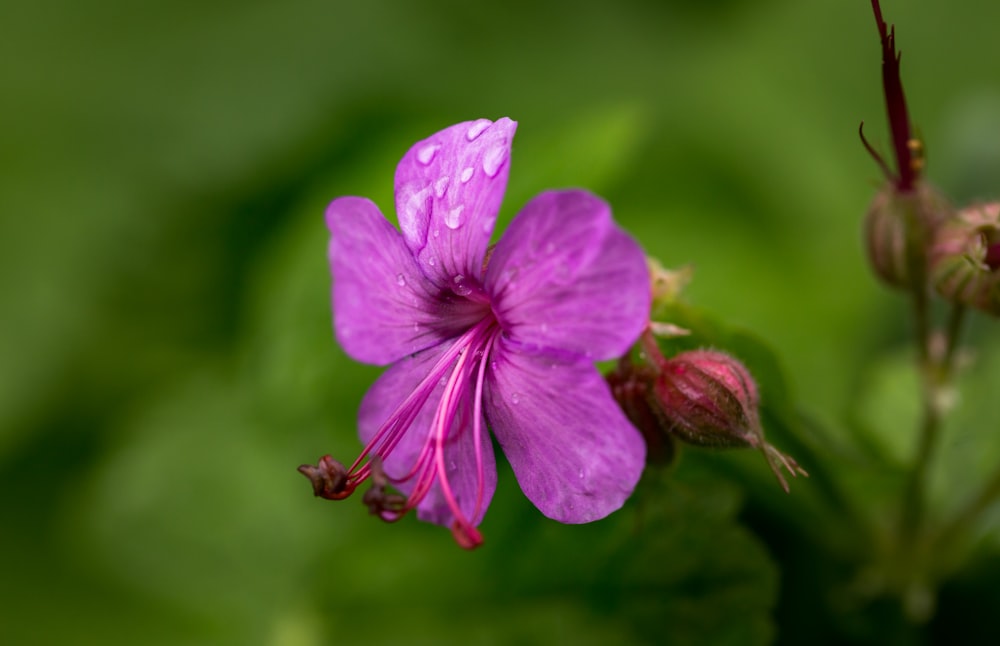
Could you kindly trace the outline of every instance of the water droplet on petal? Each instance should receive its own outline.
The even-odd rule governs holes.
[[[469,128],[466,134],[467,141],[473,141],[481,135],[492,123],[489,119],[480,119],[473,123]]]
[[[429,165],[440,148],[440,144],[427,144],[419,149],[417,152],[417,160],[424,165]]]
[[[493,360],[495,361],[491,361],[490,366],[491,369],[495,371],[498,369],[498,365],[497,361]]]
[[[434,238],[438,238],[440,235],[440,230],[436,228],[432,231],[432,234]]]
[[[404,206],[404,215],[412,222],[423,222],[427,216],[430,199],[429,190],[425,189],[413,194],[406,202]]]
[[[580,469],[578,473],[578,477],[581,479],[584,479],[585,477],[585,471],[582,469]]]
[[[495,177],[506,160],[507,150],[506,145],[499,144],[487,151],[483,158],[482,165],[483,171],[491,178]]]
[[[511,403],[515,405],[519,403],[520,399],[520,395],[517,393],[513,393],[511,396]]]
[[[436,265],[436,258],[430,256],[427,260],[428,265],[432,267]]]
[[[450,181],[450,177],[445,176],[438,179],[435,183],[434,188],[435,196],[439,199],[443,198],[447,190]]]
[[[454,285],[453,290],[458,296],[465,296],[471,293],[471,288],[466,282],[465,276],[460,274],[453,277],[453,281]]]
[[[460,177],[460,181],[464,184],[470,181],[474,173],[474,168],[470,167],[466,167],[461,173]]]
[[[398,273],[400,274],[397,274],[396,281],[398,285],[402,287],[406,285],[406,281],[405,277],[402,273]]]
[[[458,206],[450,210],[446,215],[444,220],[447,227],[453,230],[458,229],[462,223],[461,215],[465,205],[458,205]]]

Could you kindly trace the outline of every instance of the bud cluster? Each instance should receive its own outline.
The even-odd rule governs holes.
[[[1000,226],[998,222],[999,205],[995,203],[967,208],[956,213],[940,195],[921,177],[925,162],[923,142],[913,136],[900,75],[900,57],[895,45],[895,32],[886,25],[877,2],[873,2],[882,48],[883,87],[893,144],[895,172],[882,158],[861,134],[863,144],[881,168],[888,181],[873,199],[865,219],[865,233],[868,256],[875,273],[890,286],[912,292],[921,298],[931,286],[945,300],[957,305],[974,307],[994,315],[1000,315]]]

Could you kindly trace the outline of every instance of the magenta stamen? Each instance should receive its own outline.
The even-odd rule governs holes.
[[[481,511],[484,494],[485,479],[483,455],[481,447],[482,435],[482,403],[487,359],[491,356],[496,337],[496,332],[490,334],[486,342],[486,346],[482,351],[478,366],[473,407],[473,438],[475,450],[477,481],[477,494],[473,517],[477,517]]]
[[[375,514],[387,522],[394,522],[419,505],[430,492],[436,481],[440,485],[444,500],[455,519],[452,529],[457,541],[464,547],[473,548],[482,542],[482,537],[462,510],[448,477],[445,459],[445,447],[452,429],[459,422],[463,429],[467,424],[467,414],[458,409],[475,374],[472,428],[476,464],[477,488],[473,519],[479,515],[485,495],[485,468],[481,445],[484,431],[482,423],[482,400],[485,378],[485,366],[491,354],[498,330],[495,318],[489,316],[458,338],[436,362],[427,375],[397,407],[377,432],[348,470],[347,495],[373,474],[373,464],[387,458],[398,445],[434,392],[442,378],[448,377],[435,411],[432,426],[417,457],[409,471],[401,477],[390,477],[379,470],[379,479],[375,480],[374,491],[367,496]],[[385,506],[390,498],[383,491],[385,484],[401,485],[407,482],[413,483],[409,494],[399,508]]]

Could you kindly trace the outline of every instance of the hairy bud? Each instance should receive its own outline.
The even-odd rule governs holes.
[[[763,441],[757,416],[758,398],[756,386],[749,373],[741,363],[724,353],[706,350],[696,350],[680,354],[664,362],[660,367],[660,373],[653,384],[653,396],[664,418],[670,425],[672,432],[690,444],[721,447],[759,447]]]
[[[652,384],[650,403],[667,432],[690,444],[712,447],[754,448],[762,451],[783,488],[788,492],[788,484],[781,472],[783,467],[792,475],[808,475],[793,459],[781,453],[765,441],[758,414],[759,400],[757,387],[749,372],[741,362],[727,354],[712,350],[693,350],[660,362],[658,373]]]

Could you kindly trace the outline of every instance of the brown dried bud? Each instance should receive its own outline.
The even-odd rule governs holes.
[[[940,226],[936,231],[930,255],[931,281],[938,293],[948,301],[977,308],[994,315],[1000,315],[1000,203],[995,202],[966,208]]]
[[[647,445],[647,462],[654,465],[663,466],[672,463],[676,455],[676,440],[664,430],[660,415],[652,407],[650,396],[656,371],[648,366],[636,366],[626,355],[606,377],[614,397],[625,414],[642,435]]]

